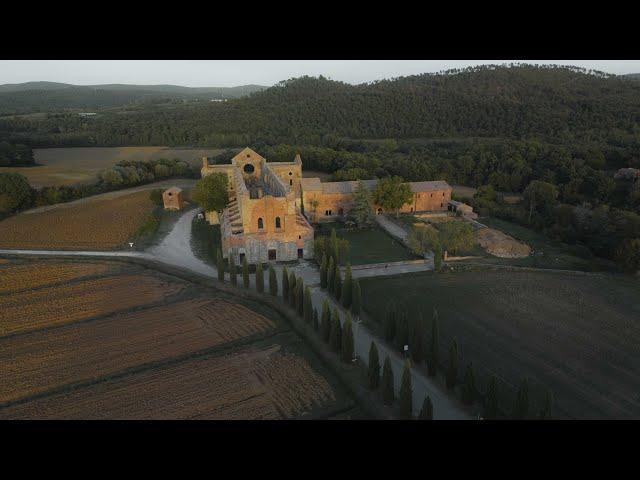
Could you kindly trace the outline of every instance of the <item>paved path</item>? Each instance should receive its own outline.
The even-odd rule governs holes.
[[[184,213],[160,244],[145,252],[123,251],[98,252],[94,251],[56,251],[34,250],[0,250],[0,254],[20,254],[53,256],[60,255],[111,257],[131,257],[152,260],[184,268],[205,276],[217,277],[217,269],[196,258],[191,249],[191,223],[198,210],[193,209]],[[425,396],[429,395],[434,403],[434,419],[471,419],[459,403],[447,394],[429,378],[414,369],[412,373],[414,415],[418,414]],[[399,391],[404,362],[402,356],[393,349],[385,347],[362,323],[354,322],[354,347],[356,356],[366,365],[371,342],[375,341],[378,348],[381,366],[385,358],[389,356],[394,374],[396,391]],[[313,305],[320,313],[325,299],[329,301],[331,308],[338,308],[343,323],[347,312],[331,298],[320,286],[319,271],[315,265],[302,260],[298,265],[288,268],[304,280],[305,285],[309,286]],[[280,289],[282,266],[275,264],[275,268]],[[269,276],[265,271],[265,291],[269,291]],[[255,288],[255,276],[251,275],[251,287]],[[238,282],[242,286],[242,277],[239,271]]]
[[[401,227],[391,220],[384,215],[380,214],[375,216],[375,218],[379,225],[389,233],[393,237],[405,243],[408,237],[408,233],[405,229]]]

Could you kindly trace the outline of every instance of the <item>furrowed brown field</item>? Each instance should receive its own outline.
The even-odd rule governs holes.
[[[0,418],[24,419],[28,418],[51,419],[217,419],[221,420],[244,419],[271,419],[290,418],[309,413],[313,407],[325,407],[336,400],[332,388],[323,377],[314,371],[303,357],[279,352],[280,346],[258,349],[250,348],[228,355],[197,358],[179,364],[160,367],[121,379],[110,380],[99,384],[0,409]],[[295,366],[291,371],[280,371],[290,366]],[[297,397],[303,392],[302,400]]]
[[[62,262],[56,263],[53,262],[41,264],[23,263],[24,264],[16,263],[3,267],[0,271],[0,294],[31,289],[55,283],[61,283],[83,277],[107,273],[111,268],[109,265],[97,263],[88,263],[78,264],[66,262]],[[9,263],[5,259],[0,259],[0,264]]]
[[[120,197],[96,200],[80,203],[72,206],[33,213],[25,212],[0,221],[0,248],[13,249],[95,250],[113,249],[124,246],[134,235],[139,228],[152,213],[154,206],[149,197],[149,192],[143,191]]]
[[[160,301],[166,296],[180,291],[184,286],[177,283],[171,284],[163,280],[146,275],[119,275],[117,276],[88,280],[68,285],[62,285],[0,296],[0,337],[47,327],[58,326]]]
[[[309,417],[326,418],[354,408],[354,402],[293,332],[279,315],[264,306],[144,268],[112,262],[68,262],[64,278],[75,279],[72,284],[48,286],[44,275],[35,290],[0,294],[0,418],[154,419],[267,419]],[[43,272],[64,268],[65,262],[44,260],[5,264],[0,269],[24,275],[25,285],[32,285],[34,281],[21,271],[26,265]],[[84,280],[76,276],[86,272],[99,276],[96,266],[104,266],[103,276]],[[21,290],[17,278],[6,283]],[[57,277],[49,275],[50,282],[57,282]]]

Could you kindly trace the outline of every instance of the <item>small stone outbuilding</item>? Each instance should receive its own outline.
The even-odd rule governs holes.
[[[167,190],[163,192],[163,200],[164,208],[168,210],[181,210],[184,206],[184,199],[182,189],[176,187],[172,187]]]

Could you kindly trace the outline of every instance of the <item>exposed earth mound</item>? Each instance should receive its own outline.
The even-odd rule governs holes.
[[[531,254],[531,249],[528,245],[517,240],[501,231],[489,228],[482,228],[476,232],[476,238],[480,246],[486,250],[491,255],[502,258],[521,258],[526,257]]]

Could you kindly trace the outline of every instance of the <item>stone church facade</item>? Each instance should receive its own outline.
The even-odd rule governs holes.
[[[228,258],[231,254],[238,265],[245,257],[250,264],[273,261],[287,261],[313,258],[313,246],[314,230],[307,217],[315,222],[339,220],[346,217],[353,205],[353,194],[359,182],[321,182],[319,178],[302,178],[302,161],[298,154],[292,162],[270,162],[250,148],[246,148],[230,160],[230,164],[209,165],[208,159],[204,156],[201,172],[203,177],[214,172],[224,173],[228,176],[229,204],[219,217],[216,212],[206,212],[206,218],[211,223],[220,223],[223,257]],[[402,207],[401,212],[446,211],[451,195],[451,187],[444,181],[409,183],[413,194],[412,201]],[[372,189],[375,185],[375,180],[363,181],[367,188]],[[374,213],[383,213],[383,208],[374,205]],[[306,216],[302,214],[302,205]]]

